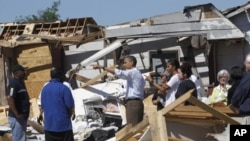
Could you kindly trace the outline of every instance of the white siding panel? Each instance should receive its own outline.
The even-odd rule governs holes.
[[[208,72],[209,71],[207,66],[203,67],[197,67],[197,71],[200,73]]]
[[[204,54],[199,54],[201,55],[195,56],[195,62],[197,63],[201,63],[206,62],[206,60]]]

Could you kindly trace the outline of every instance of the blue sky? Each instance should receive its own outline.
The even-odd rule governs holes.
[[[165,14],[179,11],[183,11],[184,6],[193,6],[195,5],[211,3],[221,10],[245,4],[249,1],[247,0],[193,0],[61,0],[61,4],[59,7],[59,13],[61,20],[65,21],[68,18],[74,18],[93,17],[97,24],[105,26],[106,25],[113,25],[121,23],[138,19],[151,17],[157,15]],[[16,17],[23,16],[23,17],[28,16],[33,14],[37,15],[38,10],[44,10],[52,5],[54,1],[59,1],[57,0],[1,0],[0,17],[0,23],[12,22],[15,21]]]

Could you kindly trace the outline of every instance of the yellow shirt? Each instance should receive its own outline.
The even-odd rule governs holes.
[[[227,97],[228,89],[231,88],[231,85],[227,84],[225,88],[223,88],[219,85],[215,87],[214,88],[212,93],[209,97],[210,104],[221,102],[224,102],[225,105],[227,105]]]

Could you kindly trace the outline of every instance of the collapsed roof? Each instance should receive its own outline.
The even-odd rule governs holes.
[[[178,12],[174,13],[161,15],[148,18],[141,19],[123,24],[119,25],[111,26],[104,29],[106,38],[136,38],[157,37],[175,37],[184,36],[201,35],[205,35],[208,40],[228,39],[233,38],[243,38],[244,34],[233,24],[218,10],[216,8],[213,4],[209,3],[209,4],[194,6],[185,7],[183,11]]]
[[[46,22],[28,23],[10,23],[0,24],[1,29],[0,38],[0,46],[7,47],[15,47],[21,45],[34,44],[39,43],[54,42],[59,43],[63,45],[68,44],[81,44],[98,39],[99,38],[103,38],[103,34],[100,26],[97,25],[94,19],[90,17],[82,18],[67,19],[64,23],[64,21]]]

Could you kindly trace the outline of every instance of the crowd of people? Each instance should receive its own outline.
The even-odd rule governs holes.
[[[165,95],[165,98],[163,102],[159,101],[161,100],[160,96],[157,97],[159,97],[157,103],[164,103],[163,107],[159,108],[156,109],[159,110],[167,106],[173,102],[179,97],[184,94],[188,91],[192,89],[194,89],[195,90],[191,93],[194,97],[198,98],[198,95],[197,90],[200,89],[200,85],[197,80],[196,75],[195,77],[192,73],[192,65],[188,62],[185,61],[181,63],[176,59],[169,59],[166,64],[166,69],[169,74],[168,78],[169,78],[167,82],[166,82],[160,86],[156,83],[153,80],[151,76],[146,76],[146,81],[148,81],[151,85],[156,87],[160,92],[161,90],[161,95]],[[156,103],[154,99],[154,95],[152,99],[154,105]],[[184,103],[184,105],[190,105],[190,103]]]
[[[235,66],[231,68],[230,72],[225,69],[218,71],[217,76],[218,85],[214,87],[210,95],[205,95],[208,101],[209,102],[205,102],[210,106],[227,106],[231,108],[241,115],[246,116],[250,114],[250,86],[249,88],[250,82],[250,53],[245,56],[244,66]],[[194,89],[191,95],[197,98],[197,99],[202,100],[202,95],[200,90],[201,86],[199,83],[198,79],[192,72],[192,67],[191,63],[183,61],[179,63],[177,59],[169,59],[167,63],[166,69],[169,74],[168,80],[160,83],[165,83],[160,85],[154,82],[151,76],[146,76],[146,80],[159,91],[162,92],[153,95],[152,101],[154,105],[157,105],[157,111],[167,106],[173,102],[179,97],[184,94],[189,90]],[[190,103],[185,102],[184,105],[190,105]],[[158,107],[159,104],[163,106]]]
[[[110,67],[106,67],[96,64],[92,65],[93,69],[102,69],[113,74],[119,78],[126,80],[126,91],[125,98],[126,116],[127,124],[135,125],[142,121],[144,116],[144,106],[143,102],[144,96],[144,89],[147,81],[157,89],[152,98],[152,103],[157,106],[157,110],[160,110],[173,102],[188,91],[193,89],[192,96],[193,96],[199,99],[201,95],[199,90],[201,86],[198,82],[198,78],[192,74],[192,65],[188,62],[180,62],[176,59],[169,59],[166,64],[166,72],[161,74],[160,84],[155,83],[151,76],[145,76],[136,68],[137,62],[135,56],[125,56],[123,63],[123,68],[121,69]],[[68,86],[64,84],[63,73],[62,69],[60,68],[53,67],[50,72],[51,80],[45,84],[41,91],[41,115],[44,115],[44,121],[45,139],[52,141],[73,140],[73,136],[71,119],[74,114],[74,100],[72,96],[71,90]],[[246,116],[250,114],[250,53],[245,57],[244,68],[236,66],[231,69],[230,73],[224,69],[220,70],[217,74],[218,85],[213,88],[212,94],[208,96],[209,104],[215,106],[216,104],[220,104],[224,106],[229,106],[241,115]],[[8,85],[7,94],[7,98],[9,106],[9,113],[8,118],[10,126],[12,130],[12,141],[25,141],[27,123],[30,108],[29,97],[23,80],[25,76],[25,68],[20,65],[15,65],[12,72],[13,76]],[[183,105],[190,105],[192,104],[187,102]]]

